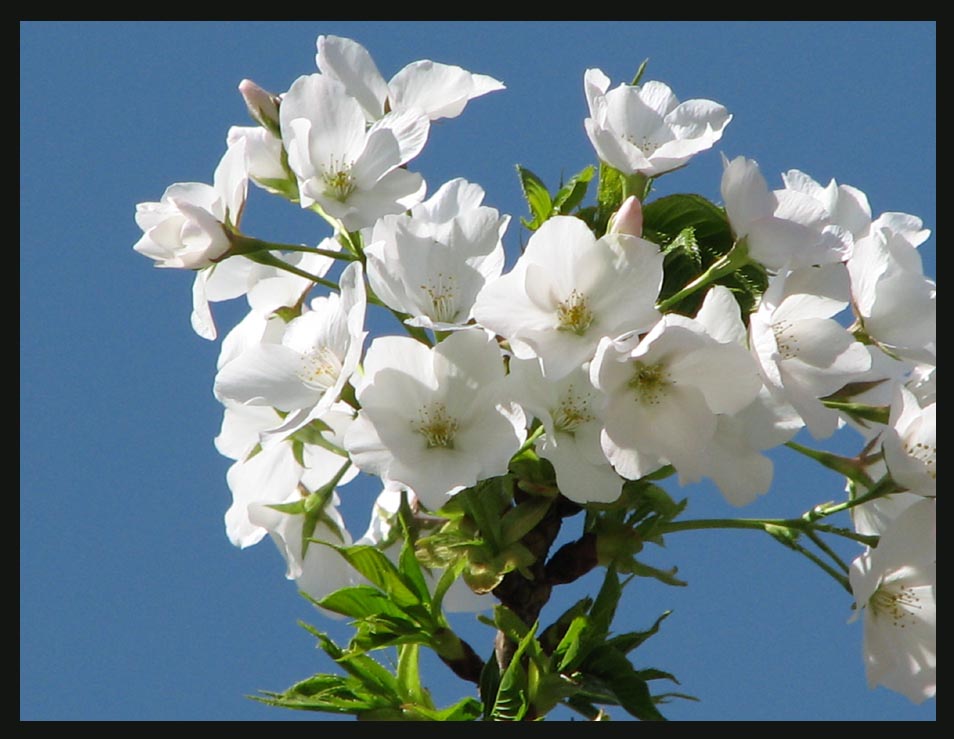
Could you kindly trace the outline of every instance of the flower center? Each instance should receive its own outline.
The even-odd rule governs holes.
[[[792,330],[792,322],[783,320],[772,324],[772,329],[776,342],[778,350],[783,360],[797,357],[799,353],[799,341],[797,336]]]
[[[635,371],[627,386],[634,391],[635,399],[639,402],[646,405],[658,405],[667,392],[667,388],[673,384],[670,378],[666,367],[663,363],[647,364],[637,360],[634,364]]]
[[[936,445],[929,445],[919,441],[905,440],[903,447],[906,454],[922,463],[925,466],[927,473],[931,478],[936,480]]]
[[[322,173],[322,179],[325,185],[325,194],[331,198],[343,202],[351,195],[356,188],[356,183],[351,173],[352,163],[336,162],[333,158],[327,170]]]
[[[646,158],[650,157],[662,144],[644,135],[640,136],[629,134],[624,136],[625,139],[641,151]]]
[[[911,587],[901,587],[893,590],[882,584],[869,599],[869,605],[874,616],[886,618],[891,621],[892,625],[899,628],[905,628],[918,622],[917,612],[922,608],[919,597]]]
[[[566,433],[573,433],[577,427],[594,419],[593,415],[589,413],[589,397],[576,392],[574,386],[570,385],[553,415],[555,431]]]
[[[340,374],[342,367],[341,362],[336,354],[325,345],[301,356],[302,360],[297,375],[306,384],[319,389],[326,390],[335,384]]]
[[[420,285],[420,289],[427,295],[431,303],[431,313],[430,317],[436,321],[449,323],[454,322],[459,312],[457,296],[458,292],[456,276],[439,273],[426,284]]]
[[[578,335],[583,335],[592,323],[594,316],[587,306],[586,296],[574,289],[568,298],[557,305],[558,330],[568,331]]]
[[[413,429],[425,437],[428,448],[454,448],[454,438],[459,428],[459,422],[448,414],[443,403],[432,403],[431,405],[420,410],[420,420]]]

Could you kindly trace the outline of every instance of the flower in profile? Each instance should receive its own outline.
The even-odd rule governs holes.
[[[810,193],[790,188],[770,191],[756,161],[740,156],[730,161],[723,155],[724,170],[721,182],[721,194],[732,230],[737,239],[746,239],[749,257],[773,271],[844,261],[851,252],[853,236],[848,228],[832,222],[832,216],[813,188]],[[786,184],[802,181],[790,172]],[[844,218],[851,226],[857,222],[857,217],[851,218],[846,214]],[[830,198],[828,205],[835,208]]]
[[[288,154],[288,165],[297,177],[301,206],[307,208],[317,205],[328,215],[340,221],[349,232],[369,225],[385,214],[402,212],[421,200],[425,187],[422,177],[402,167],[421,150],[426,140],[429,121],[421,112],[412,109],[395,114],[368,127],[360,103],[348,94],[343,83],[319,74],[300,76],[281,100],[280,115],[282,142]]]
[[[884,458],[891,475],[896,482],[912,493],[932,497],[936,495],[936,400],[921,406],[914,394],[902,385],[896,387],[896,395],[890,410],[889,426],[885,431],[883,441]]]
[[[917,704],[936,695],[936,499],[923,499],[904,510],[885,530],[876,548],[870,548],[852,562],[849,577],[857,611],[852,621],[863,615],[863,649],[867,680],[870,687],[881,685],[904,695]]]
[[[925,276],[917,247],[929,237],[930,233],[916,217],[901,213],[885,213],[873,222],[868,235],[857,240],[847,266],[851,279],[852,304],[867,334],[892,354],[917,362],[936,363],[936,283]]]
[[[558,380],[591,359],[601,338],[618,336],[628,331],[642,331],[650,328],[660,316],[654,305],[663,279],[663,255],[655,244],[635,236],[622,233],[609,233],[598,240],[582,220],[571,216],[556,216],[546,221],[529,239],[526,249],[510,272],[488,283],[477,296],[473,314],[478,324],[508,339],[514,355],[522,359],[539,359],[545,377]]]
[[[469,100],[505,88],[501,82],[487,75],[471,73],[457,66],[443,64],[427,60],[420,60],[407,65],[386,82],[365,47],[351,39],[330,35],[318,36],[316,63],[322,74],[344,84],[349,94],[360,103],[369,122],[380,120],[389,112],[415,108],[423,110],[430,120],[458,117]]]
[[[732,118],[724,106],[709,100],[697,99],[680,102],[665,83],[653,81],[638,85],[621,84],[609,91],[610,79],[600,69],[587,69],[584,78],[584,87],[590,115],[584,123],[588,135],[600,159],[625,174],[639,173],[653,177],[684,166],[692,156],[710,148],[721,138],[724,130]]]
[[[145,233],[134,246],[134,250],[154,260],[157,267],[197,270],[210,266],[226,256],[231,246],[229,230],[238,227],[245,201],[248,181],[245,146],[242,142],[229,147],[216,168],[212,186],[202,183],[176,183],[167,188],[160,201],[139,203],[136,208],[136,223]]]
[[[409,337],[383,336],[372,342],[364,360],[364,376],[356,394],[362,410],[345,434],[345,447],[358,469],[381,477],[385,484],[398,483],[409,488],[426,507],[436,511],[454,494],[485,479],[506,473],[509,460],[525,439],[525,415],[519,407],[503,398],[501,387],[505,376],[501,353],[493,337],[482,331],[457,331],[432,349]]]

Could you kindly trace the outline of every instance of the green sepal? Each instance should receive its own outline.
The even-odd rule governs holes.
[[[641,577],[647,577],[655,579],[668,585],[680,587],[686,586],[688,583],[676,577],[678,570],[677,566],[667,569],[662,569],[651,566],[633,559],[624,565],[620,565],[620,570]]]
[[[630,85],[633,86],[638,86],[644,74],[648,64],[650,58],[647,58],[642,61],[636,72]]]

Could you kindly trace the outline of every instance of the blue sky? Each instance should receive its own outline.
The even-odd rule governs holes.
[[[597,160],[584,130],[583,72],[599,66],[615,83],[630,79],[643,58],[650,58],[646,79],[665,80],[681,99],[710,98],[735,115],[721,142],[681,171],[661,178],[656,194],[694,191],[717,201],[722,153],[755,158],[773,188],[787,169],[799,168],[825,184],[832,178],[866,191],[874,212],[899,211],[919,215],[934,234],[920,249],[928,275],[936,276],[936,24],[932,22],[331,22],[220,22],[29,22],[20,24],[20,713],[23,720],[294,720],[311,716],[265,707],[245,698],[260,689],[278,690],[330,666],[296,622],[302,618],[346,641],[347,630],[316,613],[284,578],[284,564],[269,540],[242,552],[230,546],[221,519],[231,499],[224,475],[230,463],[213,448],[222,410],[210,392],[219,345],[196,337],[189,325],[191,275],[158,270],[130,248],[141,235],[133,219],[136,202],[158,200],[166,186],[177,181],[210,182],[230,125],[250,125],[236,85],[246,76],[277,93],[314,68],[315,40],[320,33],[351,37],[367,46],[386,78],[416,59],[433,59],[499,78],[508,88],[471,102],[462,117],[433,126],[425,152],[411,164],[434,189],[458,175],[484,186],[487,204],[515,217],[505,238],[511,265],[527,232],[518,223],[526,212],[513,167],[521,163],[552,185]],[[641,580],[629,585],[619,629],[647,627],[664,610],[673,610],[661,633],[636,653],[645,664],[671,671],[700,702],[673,702],[666,715],[687,720],[935,720],[935,700],[916,707],[898,694],[865,686],[859,623],[848,624],[851,598],[812,565],[755,532],[721,532],[674,534],[654,563],[677,566],[690,587],[675,590]],[[743,512],[731,508],[706,484],[680,490],[696,516],[791,516],[841,494],[841,481],[778,451],[776,484],[768,495]],[[296,208],[253,189],[243,226],[249,233],[276,241],[318,243],[328,228]],[[438,699],[449,703],[469,688],[435,666],[432,686]],[[366,510],[377,491],[369,480],[345,488],[354,511]],[[466,615],[454,622],[477,645],[489,645],[487,629]],[[215,305],[217,320],[226,328],[243,314],[242,301]],[[835,449],[852,450],[858,441],[849,430],[831,441]]]

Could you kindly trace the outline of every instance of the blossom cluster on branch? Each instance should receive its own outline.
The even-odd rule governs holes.
[[[621,574],[679,581],[636,558],[644,544],[696,528],[758,528],[806,556],[846,588],[863,623],[867,678],[920,702],[936,692],[936,285],[924,272],[917,247],[931,235],[918,217],[893,211],[874,215],[862,190],[790,169],[773,191],[753,159],[723,157],[722,205],[688,193],[652,199],[653,182],[719,143],[733,115],[713,100],[679,101],[665,83],[640,79],[614,87],[602,70],[586,70],[583,83],[589,115],[582,124],[599,160],[551,192],[533,172],[517,167],[530,212],[526,247],[506,272],[504,240],[513,219],[484,204],[484,189],[459,177],[431,189],[413,167],[435,120],[458,117],[473,99],[506,88],[494,78],[427,60],[410,63],[386,82],[365,47],[347,38],[319,36],[315,71],[276,95],[245,79],[239,87],[256,126],[231,128],[212,183],[177,183],[135,212],[144,236],[133,247],[159,267],[194,270],[192,326],[206,340],[218,335],[210,303],[246,296],[249,312],[222,339],[213,392],[225,409],[216,449],[231,460],[226,532],[233,545],[246,548],[270,535],[287,561],[287,575],[326,614],[355,619],[356,639],[344,650],[319,633],[320,644],[352,677],[319,675],[269,699],[279,705],[381,718],[540,718],[560,702],[591,718],[603,718],[602,705],[620,705],[637,718],[661,718],[657,707],[675,694],[651,694],[649,681],[674,678],[664,671],[634,668],[627,655],[660,624],[624,643],[608,636]],[[787,520],[690,520],[656,481],[674,474],[681,486],[710,478],[730,503],[741,508],[771,489],[774,470],[767,451],[783,444],[846,476],[846,497]],[[369,656],[376,648],[398,647],[401,664],[415,664],[420,645],[433,649],[455,673],[480,685],[480,696],[439,711],[405,668],[382,693]],[[315,244],[276,244],[241,231],[249,183],[319,215],[333,232]],[[544,630],[537,620],[551,589],[597,567],[608,571],[600,595]],[[485,660],[452,632],[443,612],[494,608],[495,658]],[[362,536],[341,516],[340,501],[359,472],[379,478],[381,492]],[[847,458],[793,441],[802,428],[820,442],[848,424],[861,436],[858,456]],[[564,518],[583,515],[584,535],[556,552],[550,551]],[[401,335],[368,335],[371,310],[394,316]],[[822,539],[833,536],[859,543],[858,557],[848,565]],[[847,528],[825,520],[850,510]]]

